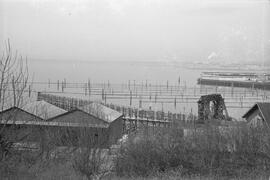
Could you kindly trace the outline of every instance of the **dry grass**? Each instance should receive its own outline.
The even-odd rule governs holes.
[[[267,176],[270,172],[270,135],[268,129],[249,129],[246,127],[222,128],[209,126],[199,130],[193,129],[188,137],[182,136],[179,128],[174,126],[173,128],[165,129],[150,134],[144,132],[129,138],[127,142],[122,146],[116,160],[116,172],[118,176],[130,176],[128,177],[138,176],[147,177],[157,173],[165,173],[169,171],[177,169],[178,175],[180,177],[194,176],[197,177],[207,177],[242,178],[248,178],[254,173]]]
[[[23,163],[16,164],[16,171],[11,174],[6,174],[5,176],[1,173],[0,179],[29,180],[29,179],[34,180],[75,180],[73,179],[80,180],[87,180],[87,178],[75,172],[72,166],[72,162],[64,160],[51,160],[47,162],[37,162],[33,164],[33,165],[29,167],[25,165],[25,162]],[[181,173],[181,169],[177,170],[169,171],[162,173],[157,172],[152,174],[147,177],[137,176],[126,176],[120,177],[115,174],[111,174],[103,178],[105,180],[217,180],[215,179],[225,180],[229,179],[234,180],[256,180],[254,179],[263,180],[268,180],[270,177],[261,173],[251,172],[247,175],[243,177],[230,178],[226,177],[207,175],[200,176],[198,175],[185,176]]]
[[[115,168],[113,173],[107,175],[102,179],[113,180],[119,179],[122,180],[128,179],[141,180],[168,180],[187,180],[196,179],[200,180],[229,179],[251,179],[269,179],[270,171],[270,137],[268,129],[249,129],[241,127],[229,128],[222,129],[215,127],[210,127],[203,129],[192,129],[188,136],[184,136],[180,127],[174,126],[172,128],[164,129],[158,129],[155,131],[142,131],[128,138],[127,142],[122,145],[115,159]],[[74,169],[74,159],[69,156],[53,159],[47,159],[37,154],[26,152],[13,152],[11,156],[0,163],[0,179],[34,179],[38,180],[53,179],[61,179],[65,180],[74,179],[84,180],[88,177]]]

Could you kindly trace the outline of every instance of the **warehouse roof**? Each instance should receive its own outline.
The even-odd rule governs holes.
[[[89,124],[98,125],[102,125],[107,126],[108,124],[108,122],[90,114],[86,112],[79,109],[76,109],[69,111],[65,113],[54,117],[48,120],[51,121],[55,122],[72,123],[76,123],[81,124],[81,126],[85,125],[86,126],[91,125]]]
[[[0,112],[0,120],[5,121],[16,121],[20,120],[35,121],[42,121],[43,119],[22,109],[15,106],[12,107],[7,109],[6,109]]]
[[[93,102],[84,106],[77,108],[92,115],[97,117],[110,123],[122,116],[122,114],[116,111],[101,104],[94,102]]]
[[[29,103],[22,107],[23,110],[32,114],[45,120],[49,119],[50,118],[54,117],[67,112],[67,111],[63,109],[49,103],[45,101],[41,100],[42,101],[36,101]]]

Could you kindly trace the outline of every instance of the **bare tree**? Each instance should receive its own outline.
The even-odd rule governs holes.
[[[17,51],[13,51],[10,43],[9,38],[5,43],[4,48],[2,51],[2,55],[0,61],[0,100],[1,104],[0,105],[0,109],[1,111],[5,108],[12,106],[20,106],[22,102],[24,92],[26,92],[27,87],[28,89],[29,75],[27,61],[27,57],[23,58],[24,57],[20,55],[19,56]]]
[[[13,50],[9,40],[9,38],[4,44],[2,51],[0,62],[0,112],[7,108],[14,106],[18,107],[22,106],[24,94],[29,86],[30,88],[29,81],[29,75],[27,61],[27,57],[23,58],[25,57],[18,55],[18,52]],[[13,114],[12,117],[3,120],[1,115],[0,118],[1,123],[0,130],[0,142],[1,140],[0,148],[3,152],[7,152],[7,147],[4,147],[4,145],[10,146],[10,143],[4,143],[4,141],[7,141],[5,137],[4,131],[6,122],[10,120],[15,119],[16,114]]]

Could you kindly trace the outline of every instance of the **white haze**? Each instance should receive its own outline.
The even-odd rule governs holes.
[[[51,60],[68,61],[158,61],[169,59],[176,61],[206,61],[210,55],[214,53],[217,61],[236,62],[268,62],[270,55],[270,2],[255,0],[238,0],[232,1],[218,0],[214,1],[206,0],[87,0],[58,0],[54,1],[42,0],[28,0],[16,1],[0,0],[0,40],[1,48],[7,38],[11,40],[13,47],[33,61],[47,61]]]

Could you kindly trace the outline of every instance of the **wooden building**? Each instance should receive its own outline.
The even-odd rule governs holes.
[[[5,110],[1,112],[0,113],[0,120],[5,121],[30,121],[34,120],[39,121],[43,121],[53,117],[64,113],[67,112],[67,111],[56,106],[51,104],[44,101],[36,101],[29,103],[19,108],[14,106]]]
[[[115,110],[114,110],[103,105],[98,103],[93,102],[81,107],[79,107],[79,109],[107,122],[109,126],[108,127],[108,144],[115,144],[119,138],[120,139],[122,137],[124,128],[123,115]]]
[[[56,132],[55,136],[62,137],[60,141],[62,146],[94,146],[107,147],[109,144],[108,139],[109,135],[108,131],[109,123],[101,119],[90,114],[79,109],[75,109],[50,119],[49,120],[50,122],[59,124],[58,129],[62,129]],[[64,125],[67,124],[67,126]]]
[[[28,142],[42,144],[49,141],[56,146],[91,146],[108,147],[117,142],[117,140],[121,138],[123,133],[123,125],[122,114],[98,103],[93,103],[74,109],[70,111],[66,111],[60,108],[43,101],[38,101],[29,104],[22,108],[13,107],[2,112],[0,112],[1,127],[4,127],[5,133],[10,137],[9,139],[14,142]]]
[[[65,122],[43,121],[22,121],[20,120],[15,122],[13,121],[7,121],[1,124],[0,128],[5,127],[1,130],[3,130],[5,136],[8,140],[12,142],[19,143],[36,144],[38,146],[47,148],[51,147],[64,146],[68,147],[75,146],[80,147],[85,146],[89,146],[108,147],[108,125],[95,125],[91,124],[71,123]]]
[[[245,119],[246,119],[247,123],[251,126],[257,127],[258,126],[265,125],[269,127],[270,127],[270,103],[263,102],[261,103],[257,103],[245,113],[242,117]]]

